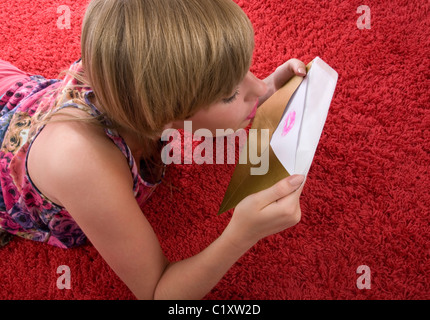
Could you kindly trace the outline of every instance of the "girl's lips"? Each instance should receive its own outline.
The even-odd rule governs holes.
[[[257,110],[259,101],[257,99],[257,101],[252,111],[248,116],[246,119],[247,120],[251,120],[255,117]]]

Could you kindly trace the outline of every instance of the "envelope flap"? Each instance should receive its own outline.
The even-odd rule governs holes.
[[[307,133],[299,135],[299,140],[296,157],[294,173],[307,175],[312,163],[326,120],[333,95],[336,87],[338,76],[337,72],[321,59],[318,57],[314,59],[313,67],[310,73],[309,82],[309,87],[306,98],[303,120],[300,131]]]

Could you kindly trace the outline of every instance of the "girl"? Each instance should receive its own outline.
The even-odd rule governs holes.
[[[207,128],[215,134],[216,129],[241,129],[249,125],[256,106],[265,100],[295,74],[305,76],[305,65],[296,59],[289,60],[262,82],[249,71],[254,45],[252,25],[244,12],[231,0],[94,0],[89,4],[84,18],[81,38],[82,58],[73,64],[63,80],[48,80],[40,76],[31,76],[2,61],[0,68],[0,117],[1,160],[0,227],[4,238],[7,233],[65,248],[84,244],[87,237],[111,267],[139,299],[201,299],[212,289],[234,263],[260,239],[297,224],[301,215],[299,200],[305,177],[295,175],[281,181],[272,187],[248,197],[238,204],[228,225],[219,238],[198,254],[183,261],[169,263],[163,254],[156,236],[140,207],[163,179],[165,167],[161,160],[161,133],[168,128],[182,129],[184,120],[193,121],[192,129]]]

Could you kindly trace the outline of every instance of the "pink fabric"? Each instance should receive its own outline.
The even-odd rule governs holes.
[[[62,248],[72,248],[86,243],[86,236],[65,208],[54,203],[44,196],[33,183],[27,171],[27,158],[33,142],[43,128],[35,120],[35,114],[39,115],[51,108],[56,107],[55,112],[63,108],[69,107],[80,108],[95,117],[103,116],[98,109],[90,102],[91,88],[87,87],[75,89],[73,93],[63,92],[63,87],[71,87],[77,85],[76,81],[71,75],[67,75],[63,80],[55,79],[47,79],[40,75],[29,76],[9,64],[5,67],[12,70],[7,78],[18,80],[6,89],[5,93],[0,100],[0,229],[24,238],[42,242]],[[106,134],[117,146],[124,155],[129,165],[133,181],[133,189],[137,203],[142,206],[162,181],[153,184],[145,181],[139,172],[137,164],[125,141],[115,130],[106,128]],[[82,68],[80,59],[69,68],[74,73],[78,73]],[[79,96],[83,104],[78,104],[71,99]]]
[[[31,76],[31,75],[19,69],[8,62],[0,59],[0,97],[11,87],[17,82],[27,77]]]

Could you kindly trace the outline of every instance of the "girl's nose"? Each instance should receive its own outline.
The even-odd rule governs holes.
[[[250,92],[252,92],[254,99],[262,96],[267,93],[267,86],[265,82],[256,77],[253,73],[249,72],[251,89]]]

